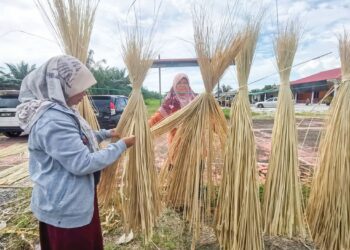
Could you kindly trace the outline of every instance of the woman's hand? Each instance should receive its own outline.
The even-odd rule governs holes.
[[[116,129],[111,129],[110,132],[111,137],[114,138],[120,138],[121,137],[119,133],[118,134]]]
[[[131,136],[129,137],[125,137],[120,140],[123,140],[127,147],[128,148],[134,145],[135,143],[135,136]]]

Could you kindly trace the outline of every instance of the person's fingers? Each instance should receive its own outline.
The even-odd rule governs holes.
[[[135,137],[136,136],[128,136],[130,137],[126,137],[122,138],[122,139],[128,148],[134,145],[136,140]]]
[[[111,129],[111,136],[114,137],[120,138],[121,136],[117,131],[116,129]]]

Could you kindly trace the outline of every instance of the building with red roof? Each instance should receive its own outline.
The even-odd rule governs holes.
[[[341,78],[341,68],[335,68],[335,69],[323,71],[303,78],[297,80],[291,81],[291,89],[293,93],[295,99],[297,103],[305,103],[308,101],[311,103],[317,103],[323,99],[327,93],[334,85],[339,83]],[[251,97],[259,101],[269,98],[278,96],[278,85],[276,88],[254,93],[250,93]],[[333,92],[330,96],[334,96]]]
[[[336,84],[340,82],[341,76],[341,69],[337,67],[336,69],[328,70],[317,73],[291,82],[291,88],[295,96],[296,102],[303,103],[308,99],[309,99],[311,103],[317,103],[323,99],[328,91]]]

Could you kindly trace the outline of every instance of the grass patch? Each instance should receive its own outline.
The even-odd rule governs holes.
[[[255,112],[253,111],[251,112],[253,119],[272,119],[274,116],[274,114],[270,112]],[[228,120],[230,119],[230,115],[231,109],[229,108],[223,108],[222,110],[224,114],[226,119]]]
[[[310,112],[296,112],[295,115],[296,117],[309,118],[325,118],[327,114],[327,113]]]
[[[185,223],[182,219],[180,215],[171,209],[165,209],[162,213],[155,228],[153,237],[152,242],[145,246],[142,236],[138,234],[133,234],[137,237],[129,243],[124,245],[116,245],[115,243],[120,235],[122,234],[122,226],[119,227],[119,232],[113,235],[109,235],[105,236],[105,249],[110,250],[120,250],[143,249],[149,250],[164,249],[174,250],[177,249],[190,249],[191,241],[191,236]]]
[[[26,188],[13,191],[17,193],[14,199],[10,200],[4,204],[1,205],[1,212],[2,210],[1,220],[6,221],[6,228],[0,230],[0,241],[4,249],[19,249],[23,250],[30,249],[34,249],[35,245],[39,240],[38,227],[38,222],[31,213],[30,206],[31,188]]]
[[[159,109],[160,105],[160,100],[158,99],[145,99],[145,103],[147,107],[148,115],[148,117],[150,117]]]
[[[230,108],[223,108],[222,110],[224,114],[226,119],[228,120],[230,117]]]
[[[308,185],[302,184],[301,189],[302,189],[302,193],[303,203],[305,207],[309,198],[310,192],[310,186]],[[261,204],[263,203],[264,191],[264,185],[260,184],[262,185],[259,185],[259,197]]]

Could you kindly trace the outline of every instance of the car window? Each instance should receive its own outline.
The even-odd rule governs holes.
[[[277,97],[276,98],[275,96],[274,101],[277,101]]]
[[[273,101],[273,98],[270,98],[265,101],[269,102]]]
[[[124,109],[126,105],[125,106],[124,98],[117,98],[116,102],[117,100],[117,109],[120,111]]]
[[[110,97],[106,96],[92,96],[91,98],[95,107],[100,111],[103,110],[109,109],[110,101]]]
[[[18,96],[0,96],[0,108],[16,108],[20,103],[18,99]]]

